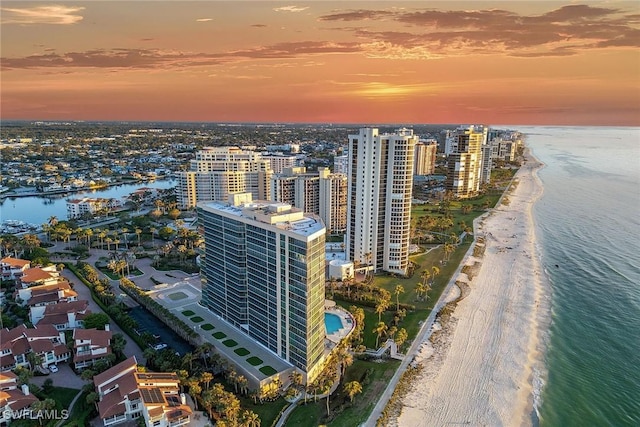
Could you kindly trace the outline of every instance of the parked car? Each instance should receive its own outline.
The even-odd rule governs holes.
[[[154,345],[153,348],[156,350],[161,350],[167,348],[167,344],[163,343],[159,343],[161,344]]]
[[[57,365],[50,365],[48,368],[51,373],[57,373],[59,369],[58,369]]]

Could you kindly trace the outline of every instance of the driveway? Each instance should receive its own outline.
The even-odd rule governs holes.
[[[53,386],[77,389],[81,389],[87,382],[83,381],[80,377],[74,373],[68,363],[57,363],[59,370],[57,373],[50,373],[49,375],[41,376],[35,376],[31,378],[30,382],[41,387],[47,379],[53,379]]]
[[[94,313],[105,313],[96,302],[92,298],[90,289],[69,270],[65,269],[61,274],[70,281],[73,285],[74,290],[78,293],[78,300],[88,300],[90,310]],[[126,343],[124,351],[124,354],[128,357],[135,355],[138,363],[141,364],[146,364],[146,359],[143,355],[143,351],[114,321],[110,321],[110,330],[114,333],[121,333],[125,337]]]

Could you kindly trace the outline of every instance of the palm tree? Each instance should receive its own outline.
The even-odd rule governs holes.
[[[399,295],[405,292],[404,287],[401,285],[399,284],[395,286],[394,292],[396,296],[397,307],[396,310],[397,312],[399,309]]]
[[[394,340],[397,346],[399,347],[405,342],[408,337],[407,331],[403,328],[400,328],[398,331]]]
[[[252,427],[260,427],[261,421],[259,415],[254,412],[250,410],[244,410],[242,413],[241,418],[241,422],[243,426]]]
[[[107,235],[106,231],[102,229],[99,230],[98,231],[97,229],[98,233],[97,235],[100,240],[101,248],[102,250],[104,247],[104,240]]]
[[[125,245],[126,249],[128,249],[128,239],[127,235],[129,231],[129,229],[125,227],[123,227],[121,231],[122,231],[122,235]]]
[[[376,348],[378,348],[379,342],[380,337],[387,332],[387,325],[383,322],[379,322],[374,329],[373,332],[377,334],[376,343]]]
[[[342,372],[342,376],[344,376],[347,368],[348,367],[352,365],[354,360],[353,356],[350,352],[345,349],[345,350],[341,351],[339,354],[341,361]]]
[[[149,231],[150,231],[151,234],[153,247],[155,248],[156,245],[155,240],[156,234],[158,230],[156,227],[150,227]]]
[[[202,389],[199,382],[197,378],[196,378],[191,377],[187,382],[188,387],[189,385],[189,394],[192,396],[194,403],[196,411],[198,407],[197,401],[197,397],[202,393]]]
[[[378,319],[380,323],[381,321],[381,314],[384,313],[389,306],[389,302],[387,299],[383,298],[379,298],[377,303],[375,307],[375,311],[378,315],[379,319]]]
[[[299,389],[299,388],[302,384],[303,380],[303,376],[300,372],[294,371],[292,371],[289,375],[289,377],[291,384],[295,389]]]
[[[421,300],[422,295],[425,291],[425,287],[423,283],[422,282],[418,282],[415,287],[414,290],[416,293],[417,299],[420,300]]]
[[[33,372],[37,366],[41,366],[43,362],[43,357],[37,353],[33,352],[29,352],[26,357],[29,364],[31,374]]]
[[[247,393],[248,384],[248,380],[245,376],[241,375],[239,375],[236,380],[238,385],[239,385],[241,394],[244,395]]]
[[[344,390],[347,394],[349,397],[351,402],[353,402],[353,400],[356,394],[358,394],[362,392],[362,385],[357,381],[353,381],[346,383],[344,386]]]
[[[432,280],[431,285],[432,283],[432,286],[435,281],[435,277],[439,275],[440,274],[440,270],[439,267],[435,266],[432,266]]]
[[[141,244],[141,238],[142,230],[140,228],[136,228],[135,231],[136,236],[137,234],[138,242],[138,246],[142,245]]]
[[[193,362],[195,358],[193,354],[194,353],[188,352],[182,357],[182,366],[187,366],[189,367],[189,371],[190,373],[193,369]]]
[[[423,284],[427,284],[431,274],[428,269],[426,269],[422,271],[421,276],[422,282]]]
[[[209,372],[205,371],[200,374],[200,379],[198,380],[202,383],[204,383],[207,390],[209,389],[209,385],[211,381],[212,379],[213,381],[213,375]]]

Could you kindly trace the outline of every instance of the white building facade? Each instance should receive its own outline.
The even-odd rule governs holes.
[[[358,134],[349,136],[349,146],[348,207],[349,216],[347,225],[346,246],[350,259],[374,271],[386,271],[405,275],[409,264],[409,247],[414,158],[414,149],[418,139],[411,129],[400,129],[392,134],[380,134],[376,128],[362,128]]]
[[[225,201],[229,194],[249,192],[256,198],[266,200],[270,199],[270,180],[272,172],[269,160],[263,160],[261,153],[242,150],[236,147],[209,147],[196,152],[196,158],[190,162],[190,170],[186,172],[179,172],[176,193],[179,209],[187,209],[195,206],[199,201]]]

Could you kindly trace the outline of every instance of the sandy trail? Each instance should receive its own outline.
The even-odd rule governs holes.
[[[470,287],[470,294],[457,304],[450,326],[445,325],[444,338],[441,333],[434,353],[427,352],[421,362],[425,368],[413,382],[413,388],[402,400],[403,404],[400,416],[392,423],[401,426],[440,426],[444,425],[509,426],[530,425],[532,406],[532,374],[538,359],[538,320],[541,315],[542,290],[540,265],[536,254],[534,228],[531,210],[533,204],[542,193],[542,186],[535,172],[542,165],[534,158],[527,154],[527,160],[516,176],[517,188],[507,195],[509,202],[498,207],[478,224],[477,235],[485,238],[485,252],[482,258],[470,257],[462,262],[469,266],[476,261],[482,262],[471,281],[461,274]]]

